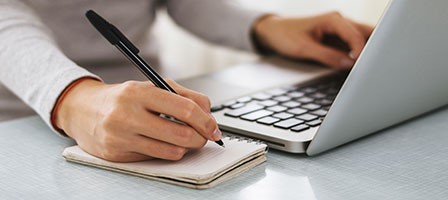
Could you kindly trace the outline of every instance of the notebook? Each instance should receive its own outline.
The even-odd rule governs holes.
[[[171,161],[156,159],[147,161],[128,163],[117,163],[104,160],[91,155],[85,152],[78,146],[67,147],[63,152],[63,157],[68,161],[132,175],[196,189],[204,189],[209,188],[238,175],[266,161],[267,144],[265,144],[244,139],[231,137],[223,137],[222,141],[226,144],[226,148],[222,148],[213,142],[209,142],[201,149],[192,151],[188,153],[179,161]]]

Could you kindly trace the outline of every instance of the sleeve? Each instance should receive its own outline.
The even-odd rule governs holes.
[[[177,24],[196,35],[208,41],[221,45],[227,45],[227,46],[243,50],[256,52],[257,50],[253,42],[251,30],[254,22],[261,17],[265,15],[265,13],[245,8],[236,1],[232,0],[167,0],[167,9],[169,14]]]
[[[25,1],[17,0],[0,0],[0,82],[16,94],[21,99],[35,110],[53,131],[57,132],[51,124],[51,114],[56,102],[67,86],[79,79],[85,77],[99,78],[77,65],[63,54],[58,48],[55,41],[51,36],[51,32],[40,20],[29,5]]]

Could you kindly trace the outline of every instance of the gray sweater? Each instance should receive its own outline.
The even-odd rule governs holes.
[[[63,90],[72,82],[82,77],[99,77],[108,76],[107,81],[116,82],[126,79],[132,79],[137,75],[129,72],[127,76],[122,67],[111,66],[106,69],[95,65],[104,61],[113,61],[124,58],[106,42],[87,21],[83,14],[89,9],[93,9],[99,13],[122,30],[134,43],[143,43],[146,34],[154,20],[157,7],[165,5],[169,14],[176,23],[196,35],[210,42],[244,50],[253,50],[250,35],[250,27],[263,13],[248,10],[241,7],[235,1],[227,0],[168,0],[164,1],[154,0],[60,0],[56,1],[44,0],[0,0],[0,120],[28,114],[27,105],[40,115],[50,126],[50,116],[56,101]],[[22,104],[10,91],[27,104]]]

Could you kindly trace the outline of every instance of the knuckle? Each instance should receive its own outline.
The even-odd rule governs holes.
[[[192,128],[188,127],[187,127],[183,129],[182,130],[179,134],[179,138],[181,143],[183,144],[187,144],[191,143],[191,142],[194,138],[196,134],[196,133]]]
[[[175,147],[171,149],[170,154],[168,158],[168,159],[177,161],[182,159],[186,153],[187,151],[187,149],[185,148],[179,147]]]
[[[212,106],[211,105],[211,102],[209,98],[207,98],[209,97],[201,93],[199,93],[199,99],[202,104],[208,107]]]
[[[126,89],[133,89],[137,87],[139,87],[139,85],[140,85],[138,81],[127,81],[123,83],[123,87]]]
[[[141,85],[139,82],[135,81],[126,81],[120,86],[122,86],[120,92],[119,90],[118,96],[121,97],[128,98],[129,96],[129,95],[137,93]]]
[[[183,119],[187,119],[191,118],[196,110],[196,105],[193,101],[189,100],[186,100],[181,107],[182,109],[179,111],[181,112],[180,115]]]
[[[211,134],[215,131],[216,125],[216,124],[215,120],[211,117],[209,118],[208,118],[205,124],[205,130],[206,132]]]
[[[331,11],[333,12],[329,12],[328,15],[329,16],[332,18],[341,18],[342,16],[342,14],[340,12],[336,11]]]

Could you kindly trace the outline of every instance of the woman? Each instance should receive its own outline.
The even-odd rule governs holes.
[[[143,43],[145,33],[154,21],[156,10],[159,6],[165,6],[170,16],[182,27],[208,41],[231,47],[254,52],[274,52],[288,57],[314,60],[335,68],[350,68],[360,53],[373,28],[346,19],[336,12],[309,18],[288,18],[242,8],[235,1],[213,0],[168,0],[164,1],[150,0],[122,1],[118,0],[62,1],[52,2],[45,0],[22,1],[16,0],[0,0],[0,81],[40,115],[56,132],[74,138],[81,148],[94,155],[112,161],[126,162],[157,158],[172,160],[180,160],[189,149],[202,147],[208,139],[215,141],[221,139],[221,133],[210,112],[210,102],[206,96],[185,88],[172,81],[168,82],[180,95],[175,95],[155,87],[148,82],[134,81],[122,81],[135,79],[129,70],[106,63],[118,63],[122,56],[109,46],[84,18],[84,13],[89,9],[95,10],[124,31],[131,40],[137,43]],[[321,42],[325,35],[336,35],[349,46],[349,52],[326,46]],[[26,110],[25,106],[20,105],[13,109],[7,99],[14,99],[3,88],[0,106],[0,110]],[[173,116],[189,125],[182,125],[159,117],[159,113]],[[112,81],[119,84],[106,84]],[[8,114],[2,111],[2,115]]]

